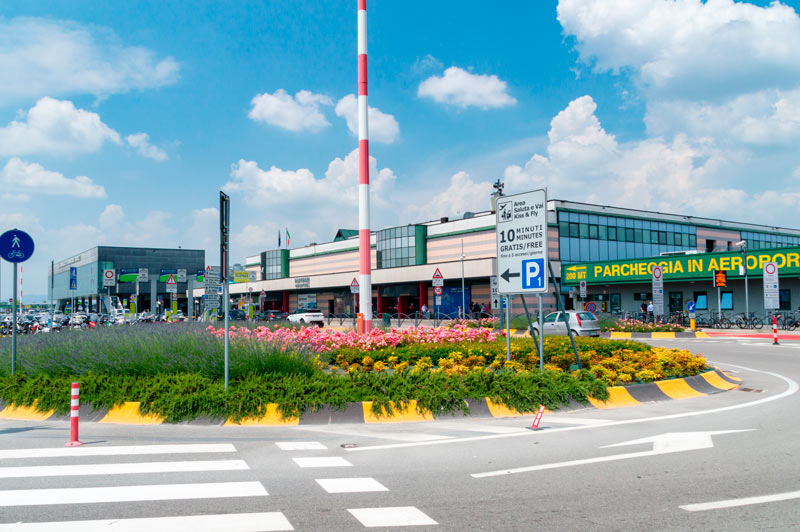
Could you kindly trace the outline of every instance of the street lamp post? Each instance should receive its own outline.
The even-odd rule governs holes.
[[[745,300],[746,310],[745,314],[748,326],[750,325],[749,306],[748,274],[747,259],[747,244],[746,240],[742,240],[736,243],[740,248],[741,253],[743,254],[744,260],[744,269],[745,291]]]

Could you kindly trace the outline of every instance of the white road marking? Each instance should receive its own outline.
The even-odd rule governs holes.
[[[636,458],[646,457],[707,448],[713,448],[712,435],[742,432],[746,432],[754,429],[677,433],[667,433],[656,436],[609,445],[604,447],[612,447],[652,443],[654,449],[647,451],[621,454],[530,466],[472,474],[473,478],[482,478],[568,467]]]
[[[177,532],[216,532],[223,530],[231,532],[289,531],[294,529],[281,511],[260,513],[223,514],[188,516],[74,521],[0,524],[0,532],[12,531],[19,532],[99,532],[103,531],[120,532],[140,532],[144,530]]]
[[[749,497],[747,498],[723,500],[714,502],[691,504],[679,506],[683,510],[695,512],[696,511],[702,511],[743,506],[790,500],[800,498],[800,491],[789,492],[770,495]]]
[[[318,442],[276,442],[276,445],[282,450],[287,451],[310,450],[325,450],[328,448],[326,446]]]
[[[311,426],[297,426],[293,428],[296,430],[303,430],[327,434],[334,434],[348,436],[367,436],[373,438],[397,441],[418,442],[446,439],[452,438],[452,436],[439,435],[423,433],[410,432],[391,432],[371,430],[371,426],[361,424],[354,426],[358,428],[348,430],[343,428]],[[404,424],[405,430],[407,431],[410,424]]]
[[[444,422],[437,420],[436,426],[437,430],[455,430],[486,433],[497,434],[503,434],[514,433],[528,430],[525,427],[515,426],[492,425],[487,423],[471,423],[449,422]]]
[[[353,465],[348,461],[341,457],[295,457],[293,459],[299,467],[304,468],[336,467],[347,467]]]
[[[653,417],[614,421],[591,425],[564,427],[535,432],[527,430],[523,432],[507,434],[498,434],[422,442],[390,444],[349,448],[343,449],[348,452],[358,452],[446,444],[489,440],[516,437],[537,437],[553,433],[609,427],[699,416],[751,407],[782,399],[797,393],[800,388],[794,380],[775,373],[726,363],[715,363],[710,360],[710,364],[717,364],[762,374],[773,376],[787,383],[788,387],[785,391],[779,394],[762,398],[749,402],[706,410],[679,413]]]
[[[348,509],[348,511],[366,527],[416,526],[425,525],[435,525],[439,524],[417,508],[412,506],[406,507],[363,508],[355,509]]]
[[[62,476],[77,476],[131,474],[152,473],[164,473],[210,471],[246,470],[250,469],[244,460],[219,460],[217,461],[183,461],[161,462],[64,465],[8,467],[0,468],[0,478],[12,478]]]
[[[256,481],[232,482],[210,483],[115,486],[83,488],[4,490],[0,492],[0,506],[20,506],[99,503],[141,501],[244,497],[255,496],[267,496],[268,494],[261,483]]]
[[[373,478],[365,477],[367,478],[348,478],[326,479],[315,479],[318,484],[328,493],[343,493],[366,492],[389,491],[386,487]]]
[[[112,446],[102,447],[98,446],[86,445],[79,447],[40,448],[32,449],[10,449],[0,450],[0,459],[35,458],[60,457],[91,456],[134,455],[167,454],[216,453],[222,453],[237,452],[233,444],[178,444],[175,445]]]

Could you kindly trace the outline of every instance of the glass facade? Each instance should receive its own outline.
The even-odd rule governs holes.
[[[696,227],[691,225],[677,224],[641,219],[617,217],[558,210],[560,258],[564,263],[576,262],[601,261],[656,256],[665,252],[691,250],[696,249]]]
[[[410,225],[411,226],[398,227],[382,230],[377,232],[377,268],[390,268],[414,265],[416,264],[416,234],[415,230],[416,226]]]
[[[261,254],[261,279],[264,280],[278,279],[288,277],[287,267],[288,261],[288,250],[283,250],[280,249],[263,252]]]
[[[741,231],[742,239],[747,242],[747,249],[757,249],[781,247],[794,246],[800,245],[800,237],[752,232]]]

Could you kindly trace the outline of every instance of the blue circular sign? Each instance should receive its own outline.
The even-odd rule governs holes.
[[[30,258],[34,251],[34,243],[32,238],[25,232],[17,229],[13,229],[0,235],[0,257],[8,262],[17,263],[23,262]]]

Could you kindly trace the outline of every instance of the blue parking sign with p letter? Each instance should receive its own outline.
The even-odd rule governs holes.
[[[544,286],[545,276],[544,259],[531,259],[522,261],[522,289],[530,289],[541,288]]]

